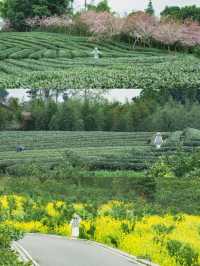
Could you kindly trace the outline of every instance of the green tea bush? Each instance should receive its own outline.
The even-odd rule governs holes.
[[[176,131],[172,133],[169,135],[169,136],[165,141],[164,145],[167,146],[172,146],[172,147],[181,145],[182,135],[182,131]]]
[[[173,54],[169,54],[163,50],[147,48],[138,48],[131,50],[129,45],[118,41],[106,42],[97,42],[89,40],[87,37],[75,37],[62,34],[40,32],[12,33],[1,33],[0,54],[0,59],[3,60],[0,69],[0,87],[5,88],[16,88],[47,89],[58,88],[62,89],[71,88],[77,89],[90,88],[112,89],[113,88],[134,88],[143,89],[145,96],[155,97],[159,101],[163,103],[171,97],[179,101],[184,102],[188,99],[200,101],[198,92],[199,86],[199,60],[193,56],[179,53]],[[91,53],[96,45],[102,52],[102,57],[96,62]],[[47,63],[48,58],[53,61]],[[9,44],[14,42],[14,46]]]
[[[187,142],[189,142],[193,140],[200,140],[200,130],[199,130],[192,128],[186,128],[183,132],[184,141]]]

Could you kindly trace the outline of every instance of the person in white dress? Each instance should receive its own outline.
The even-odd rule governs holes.
[[[81,217],[79,215],[75,214],[74,215],[70,223],[72,230],[72,238],[77,239],[79,236],[79,230],[81,219]]]
[[[102,54],[98,48],[99,47],[95,47],[95,48],[92,52],[93,56],[94,54],[94,59],[98,60],[99,59],[101,54]]]
[[[156,149],[160,149],[164,141],[163,140],[162,136],[160,132],[159,131],[156,135],[154,142],[154,143],[156,147]]]

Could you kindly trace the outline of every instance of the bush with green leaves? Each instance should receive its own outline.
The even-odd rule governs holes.
[[[167,245],[168,253],[169,251],[170,256],[174,257],[177,263],[177,265],[192,266],[199,266],[199,256],[198,252],[193,249],[190,245],[186,243],[182,243],[181,241],[175,240],[168,240]]]
[[[3,248],[8,248],[11,242],[12,241],[16,241],[22,238],[23,237],[23,233],[19,230],[15,228],[13,228],[9,226],[0,224],[0,246]]]
[[[147,118],[145,119],[146,127],[148,131],[152,130],[153,131],[163,131],[167,132],[172,131],[181,131],[184,129],[189,127],[192,128],[200,129],[199,125],[200,123],[200,108],[199,103],[192,102],[188,102],[184,104],[178,103],[170,100],[170,101],[166,103],[163,105],[158,105],[152,114],[149,114]]]
[[[12,250],[11,249],[11,242],[14,241],[21,239],[23,237],[23,233],[20,231],[7,225],[0,224],[0,265],[2,266],[6,265],[25,266],[29,266],[32,264],[28,263],[24,263],[21,261],[19,259],[18,255]]]
[[[194,54],[198,57],[200,57],[200,46],[198,46],[194,48]]]
[[[185,154],[180,152],[176,155],[162,158],[148,171],[147,175],[154,178],[156,190],[154,200],[164,208],[171,211],[175,213],[179,212],[183,212],[191,214],[200,214],[199,200],[200,194],[199,185],[200,187],[199,163],[200,153],[196,152],[191,154]]]

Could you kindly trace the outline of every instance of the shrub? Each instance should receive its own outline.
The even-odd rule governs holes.
[[[175,257],[176,261],[179,265],[190,266],[199,266],[198,259],[199,257],[198,252],[197,252],[188,244],[182,243],[181,241],[175,240],[169,240],[167,243],[167,248],[170,255],[170,256]]]
[[[184,141],[187,142],[189,142],[193,140],[200,140],[200,130],[199,130],[192,128],[186,128],[183,132]]]
[[[198,46],[193,49],[194,53],[197,57],[200,57],[200,46]]]

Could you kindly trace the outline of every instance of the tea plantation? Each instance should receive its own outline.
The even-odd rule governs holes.
[[[164,144],[160,150],[156,150],[153,144],[155,133],[136,132],[132,133],[112,132],[35,132],[0,132],[0,165],[1,169],[5,169],[21,163],[34,163],[51,165],[66,159],[65,158],[66,151],[73,152],[82,158],[93,169],[130,169],[139,170],[147,168],[161,156],[174,154],[181,147],[184,152],[189,152],[200,147],[200,131],[193,129],[187,129],[183,131],[171,133],[162,133],[163,137],[165,140]],[[20,153],[16,152],[17,145],[21,145],[25,147],[25,151]]]
[[[55,89],[63,90],[67,88],[79,89],[80,88],[136,88],[156,91],[163,88],[187,90],[191,88],[199,88],[200,81],[198,77],[200,73],[199,63],[199,59],[191,55],[180,53],[168,53],[168,51],[151,48],[144,48],[140,47],[133,49],[127,44],[120,42],[94,42],[85,37],[75,37],[62,34],[38,32],[16,33],[12,32],[8,33],[0,32],[0,89],[20,88]],[[92,53],[94,47],[98,47],[102,53],[102,57],[98,60],[94,59]]]

